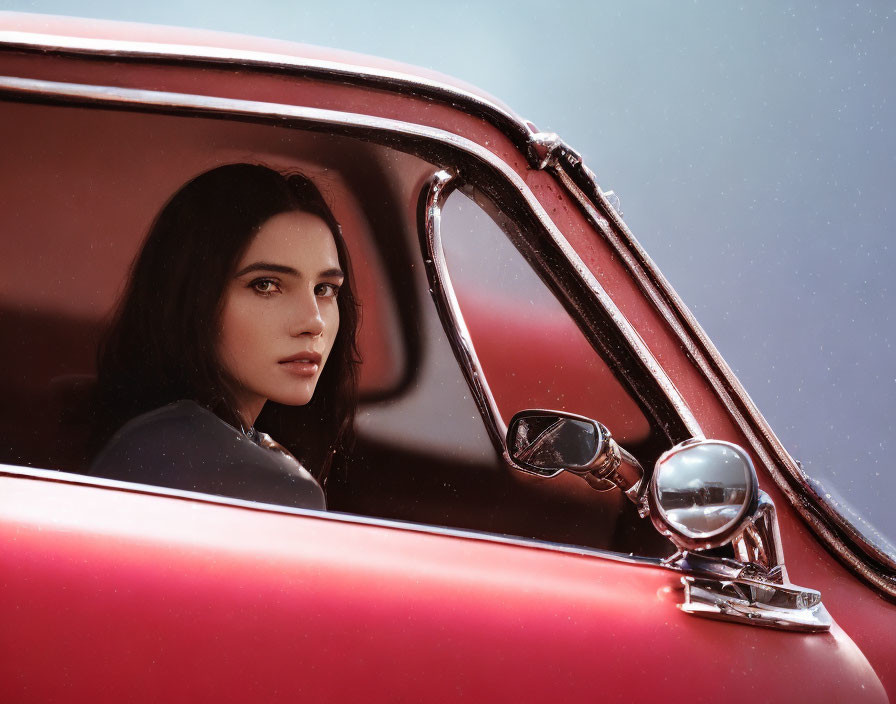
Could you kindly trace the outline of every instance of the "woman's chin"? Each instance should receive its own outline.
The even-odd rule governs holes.
[[[291,406],[303,406],[310,402],[313,396],[315,385],[310,385],[310,388],[304,389],[298,389],[285,393],[282,392],[268,396],[269,400],[282,405]]]

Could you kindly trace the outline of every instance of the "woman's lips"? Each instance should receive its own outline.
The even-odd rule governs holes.
[[[322,357],[319,353],[313,352],[304,352],[279,360],[278,364],[290,373],[298,376],[309,377],[315,376],[319,370]]]

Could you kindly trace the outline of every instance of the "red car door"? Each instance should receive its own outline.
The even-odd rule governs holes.
[[[862,653],[838,626],[825,634],[798,634],[696,619],[677,610],[678,576],[666,570],[577,549],[338,515],[216,503],[204,497],[170,496],[132,486],[111,487],[68,476],[5,468],[0,479],[0,531],[3,593],[0,686],[5,701],[29,702],[110,700],[145,701],[274,701],[304,697],[342,702],[361,697],[375,701],[540,701],[557,697],[578,701],[665,697],[674,701],[784,699],[887,701],[882,686]]]

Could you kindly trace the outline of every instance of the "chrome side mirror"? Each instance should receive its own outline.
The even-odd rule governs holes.
[[[507,447],[510,458],[520,468],[540,474],[568,471],[584,477],[593,488],[603,491],[618,487],[634,502],[644,509],[642,515],[646,515],[646,506],[643,501],[644,471],[639,462],[616,443],[608,429],[599,422],[583,416],[553,410],[525,410],[514,415],[508,427]]]
[[[648,493],[651,519],[655,527],[678,547],[679,552],[663,561],[665,565],[683,572],[684,602],[679,605],[684,612],[700,616],[783,629],[813,632],[829,630],[832,622],[818,591],[791,584],[784,564],[774,504],[759,488],[756,473],[749,455],[740,447],[728,442],[701,438],[685,441],[668,450],[657,460]],[[699,551],[730,544],[734,557],[721,557]]]
[[[667,451],[657,460],[650,484],[649,501],[651,519],[658,530],[669,538],[681,550],[697,550],[718,547],[727,543],[742,530],[756,510],[759,492],[757,476],[749,455],[737,445],[719,440],[696,439],[684,442]]]

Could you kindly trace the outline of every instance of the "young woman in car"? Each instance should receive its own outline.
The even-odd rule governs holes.
[[[131,278],[99,354],[93,448],[102,448],[92,462],[93,475],[294,506],[325,508],[323,486],[332,468],[346,461],[356,404],[358,358],[355,340],[358,317],[346,247],[338,223],[313,182],[298,174],[283,174],[263,166],[238,164],[217,167],[193,179],[176,193],[159,214],[134,265]]]

